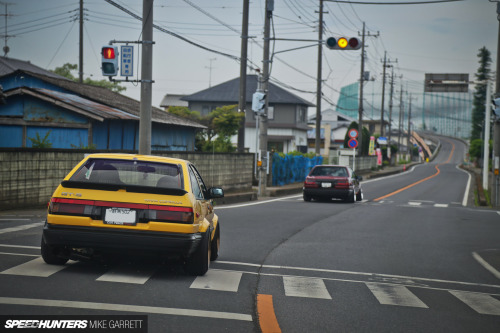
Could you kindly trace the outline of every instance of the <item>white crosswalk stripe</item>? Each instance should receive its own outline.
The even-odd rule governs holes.
[[[240,281],[242,276],[242,272],[237,272],[218,270],[208,270],[204,276],[200,276],[195,279],[189,288],[197,289],[201,289],[222,291],[237,292],[239,287]]]
[[[399,285],[395,285],[375,283],[366,283],[367,286],[373,294],[381,304],[412,307],[425,308],[429,307],[410,291],[407,287]]]
[[[11,268],[4,271],[0,272],[0,274],[15,275],[29,276],[42,277],[48,277],[68,267],[67,265],[71,264],[73,262],[68,262],[65,266],[53,265],[49,265],[45,263],[41,257],[38,258],[19,265]]]
[[[494,315],[500,315],[500,301],[493,297],[489,295],[485,294],[471,292],[455,291],[450,291],[450,293],[459,299],[467,305],[477,312],[481,314]]]
[[[316,278],[293,277],[285,276],[283,279],[284,287],[286,296],[290,296],[311,298],[328,299],[332,299],[322,279]]]
[[[156,270],[158,265],[143,265],[139,266],[135,265],[123,264],[113,268],[109,271],[98,278],[97,277],[97,281],[112,282],[124,283],[137,284],[142,284],[146,283]]]

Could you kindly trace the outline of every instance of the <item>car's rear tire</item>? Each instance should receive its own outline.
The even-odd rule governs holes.
[[[219,256],[220,244],[220,223],[217,223],[217,225],[215,233],[214,238],[211,242],[211,250],[210,259],[211,261],[215,261],[218,257]]]
[[[200,243],[198,247],[195,251],[191,256],[187,258],[185,265],[185,269],[189,274],[199,276],[203,276],[208,270],[211,257],[210,232],[208,229],[203,235]]]
[[[356,195],[356,201],[361,201],[363,200],[363,196],[362,191],[360,188],[358,192]]]
[[[61,251],[61,249],[47,244],[43,238],[42,236],[41,247],[41,254],[43,259],[47,264],[56,265],[64,265],[68,260],[68,258],[62,257],[59,255]]]
[[[355,201],[355,197],[354,190],[350,195],[349,193],[346,199],[346,202],[349,203],[354,203]]]
[[[307,202],[310,202],[311,200],[311,196],[307,195],[308,194],[303,194],[303,200]]]

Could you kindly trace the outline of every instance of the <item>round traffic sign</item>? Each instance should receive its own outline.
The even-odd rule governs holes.
[[[348,132],[348,136],[352,139],[354,139],[358,137],[358,131],[355,129],[350,129]]]
[[[355,139],[350,139],[348,142],[348,146],[353,149],[357,147],[358,143],[359,142]]]

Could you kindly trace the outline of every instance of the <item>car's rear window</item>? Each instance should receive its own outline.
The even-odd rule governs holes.
[[[317,167],[313,169],[310,175],[313,176],[324,176],[343,177],[348,177],[348,173],[346,168],[342,167],[328,167],[324,166],[326,167]]]
[[[89,159],[69,180],[73,182],[96,184],[134,186],[157,188],[184,189],[182,170],[180,165],[164,163],[158,163],[145,161],[133,160],[105,159]]]

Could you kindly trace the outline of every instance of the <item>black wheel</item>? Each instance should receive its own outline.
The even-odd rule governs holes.
[[[41,246],[41,254],[43,259],[47,264],[56,265],[64,265],[68,260],[69,259],[58,255],[62,252],[60,248],[48,245],[42,237]]]
[[[217,225],[214,238],[210,243],[211,243],[211,252],[210,259],[211,261],[215,261],[218,257],[219,256],[220,244],[220,221]]]
[[[349,193],[347,199],[346,197],[346,202],[349,203],[354,203],[355,201],[355,197],[354,190],[350,195]]]
[[[203,276],[208,270],[211,257],[210,234],[209,230],[203,235],[200,243],[198,247],[195,251],[186,261],[185,267],[187,272],[192,275]]]
[[[361,201],[363,200],[363,196],[362,191],[360,188],[358,192],[356,195],[356,201]]]
[[[303,196],[303,200],[307,202],[310,202],[311,200],[311,196],[307,195],[304,193]]]

